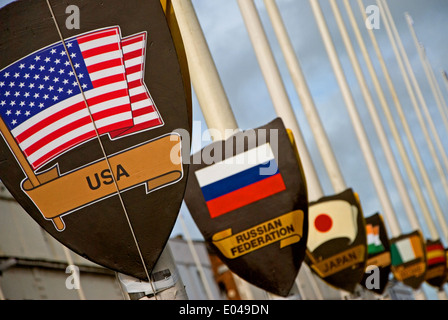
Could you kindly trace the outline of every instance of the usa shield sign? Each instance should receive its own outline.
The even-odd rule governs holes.
[[[105,1],[59,0],[21,0],[7,5],[0,12],[0,179],[33,219],[55,238],[78,254],[110,269],[145,280],[164,248],[175,222],[184,195],[188,166],[181,161],[181,153],[189,153],[174,130],[181,128],[190,132],[191,105],[184,88],[184,78],[174,44],[161,3],[156,0]],[[79,12],[79,24],[69,24],[68,5]]]

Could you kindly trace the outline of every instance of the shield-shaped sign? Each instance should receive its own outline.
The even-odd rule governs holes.
[[[391,246],[391,270],[395,278],[405,284],[417,290],[421,285],[424,282],[427,268],[426,257],[426,252],[424,239],[420,231],[417,230],[411,233],[405,234],[390,240]]]
[[[181,151],[188,154],[174,130],[180,128],[190,131],[191,104],[187,101],[180,64],[162,6],[158,0],[100,1],[25,0],[14,2],[0,10],[0,178],[23,208],[47,231],[62,243],[80,255],[113,270],[147,281],[148,276],[166,244],[177,217],[185,189],[188,166],[181,161]]]
[[[446,265],[448,271],[448,269],[448,249],[445,249]],[[445,282],[448,282],[448,272],[447,273],[447,274]]]
[[[192,216],[205,239],[215,250],[221,260],[236,274],[250,283],[263,289],[281,296],[287,296],[292,287],[305,254],[307,234],[307,192],[304,174],[281,118],[277,118],[270,123],[259,128],[237,133],[224,141],[217,141],[207,146],[191,157],[190,170],[185,200]]]
[[[365,219],[367,236],[367,250],[368,256],[365,273],[361,283],[365,288],[378,294],[382,294],[386,288],[389,278],[391,263],[390,244],[383,218],[381,214],[377,213]]]
[[[447,274],[447,266],[446,255],[445,250],[441,241],[439,240],[430,240],[428,239],[426,243],[427,269],[426,275],[425,279],[427,283],[434,287],[439,288],[443,286],[446,280]]]
[[[309,204],[309,230],[306,257],[305,261],[317,275],[329,284],[333,286],[353,293],[356,287],[361,281],[364,274],[367,256],[366,243],[366,230],[365,223],[361,206],[357,196],[350,188],[341,193],[331,196],[327,196]]]

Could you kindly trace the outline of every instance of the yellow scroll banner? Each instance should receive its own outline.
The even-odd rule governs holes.
[[[391,256],[390,252],[386,251],[386,252],[381,253],[373,257],[368,259],[366,265],[369,266],[385,267],[391,265]]]
[[[276,242],[280,242],[280,248],[285,247],[297,242],[302,238],[303,232],[303,224],[304,214],[302,210],[296,210],[288,213],[262,223],[233,235],[231,228],[224,230],[213,235],[212,240],[213,244],[219,249],[224,256],[230,259],[236,258]]]
[[[24,180],[22,187],[26,193],[39,209],[45,218],[53,220],[58,230],[63,230],[64,226],[60,216],[70,213],[92,203],[117,194],[117,185],[119,191],[124,191],[140,185],[146,184],[146,193],[168,184],[173,183],[181,179],[183,174],[180,151],[180,137],[176,134],[168,134],[117,153],[99,161],[90,164],[60,176],[57,167],[49,171],[38,175],[40,185],[34,187],[29,179]]]
[[[440,265],[435,267],[427,269],[427,271],[425,275],[425,280],[429,280],[437,277],[441,277],[445,275],[446,271],[446,266],[442,265]]]
[[[402,281],[409,278],[414,277],[419,277],[426,273],[426,264],[424,260],[422,259],[419,261],[410,265],[405,266],[401,265],[397,266],[392,266],[391,270],[395,277],[398,281]]]

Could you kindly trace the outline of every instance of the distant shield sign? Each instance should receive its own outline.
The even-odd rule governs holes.
[[[446,280],[447,274],[447,266],[446,255],[445,250],[441,241],[439,240],[427,240],[426,245],[427,267],[426,277],[425,279],[427,283],[434,287],[439,288],[443,286]]]
[[[307,193],[304,175],[286,130],[281,119],[278,118],[265,126],[252,130],[237,133],[226,140],[214,142],[191,157],[190,170],[185,200],[189,210],[204,238],[216,251],[221,260],[236,274],[247,281],[263,289],[278,295],[287,296],[291,289],[304,257],[307,234]]]
[[[47,231],[62,243],[82,256],[111,269],[145,280],[165,246],[175,222],[184,194],[188,166],[182,162],[181,153],[190,154],[174,131],[180,128],[190,131],[191,104],[186,97],[181,69],[162,6],[158,0],[101,1],[63,0],[25,0],[14,2],[0,10],[0,178],[24,209]],[[79,22],[72,23],[72,8],[77,8]]]
[[[445,249],[446,265],[448,271],[448,249]],[[447,274],[445,282],[448,282],[448,272],[447,270]]]
[[[309,203],[309,229],[306,261],[317,275],[331,285],[350,292],[354,292],[356,285],[360,283],[365,271],[365,265],[367,257],[366,242],[366,229],[362,210],[357,196],[350,188],[337,195],[324,197],[315,202]]]
[[[365,288],[379,294],[383,293],[388,283],[391,266],[391,259],[389,238],[388,237],[386,228],[381,214],[377,213],[365,219],[367,236],[367,247],[368,259],[366,265],[366,270],[361,283]]]
[[[414,289],[418,289],[424,281],[427,269],[425,243],[422,235],[420,231],[416,231],[399,236],[390,240],[391,244],[391,269],[396,279],[413,288]]]

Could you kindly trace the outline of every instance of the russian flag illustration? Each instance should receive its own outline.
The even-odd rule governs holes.
[[[257,147],[196,171],[195,174],[207,205],[211,217],[214,218],[280,192],[286,189],[284,182],[280,173],[273,153],[269,143],[267,143]]]

